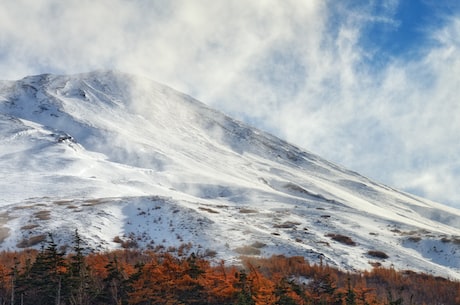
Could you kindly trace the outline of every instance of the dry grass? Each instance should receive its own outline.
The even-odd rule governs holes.
[[[294,228],[299,225],[301,224],[297,222],[287,221],[285,222],[284,222],[280,224],[276,224],[275,223],[274,228]]]
[[[28,224],[30,225],[25,225],[20,228],[20,230],[31,230],[40,226],[36,224]]]
[[[460,237],[453,237],[449,238],[444,236],[444,237],[441,238],[441,241],[444,243],[452,243],[456,245],[460,245]]]
[[[47,236],[46,234],[40,234],[42,235],[38,235],[30,237],[31,238],[21,240],[17,245],[18,248],[24,248],[31,247],[40,243],[46,240]]]
[[[0,223],[4,224],[10,219],[7,212],[3,212],[5,213],[1,213],[0,216]]]
[[[206,249],[203,255],[204,257],[213,258],[217,256],[217,251],[210,249]]]
[[[74,202],[73,200],[59,200],[57,201],[52,202],[54,203],[54,204],[62,206],[63,205],[67,205]]]
[[[139,245],[137,241],[135,240],[130,239],[121,243],[121,247],[125,249],[135,249],[139,248]]]
[[[0,227],[0,245],[9,235],[9,233],[10,229],[4,227]]]
[[[85,200],[82,204],[82,206],[94,206],[108,202],[109,201],[105,198],[100,198],[98,199],[91,199]]]
[[[369,262],[370,265],[375,268],[381,267],[383,265],[379,262]]]
[[[325,236],[329,237],[333,240],[341,243],[347,245],[352,246],[356,246],[356,242],[355,242],[349,237],[344,235],[338,234],[337,234],[330,233]]]
[[[215,214],[219,214],[219,212],[210,208],[200,207],[198,207],[198,209],[204,211]]]
[[[234,249],[235,252],[242,255],[260,255],[261,253],[262,252],[258,249],[251,246],[244,246]]]
[[[138,243],[134,238],[133,236],[125,240],[124,240],[118,236],[116,236],[113,238],[113,242],[120,244],[121,247],[125,249],[134,249],[139,247]]]
[[[52,218],[50,216],[51,212],[47,210],[41,210],[43,211],[39,211],[33,214],[34,217],[40,220],[48,220]]]
[[[259,249],[265,247],[266,245],[267,244],[258,241],[254,242],[252,245],[251,243],[251,247]]]
[[[21,210],[32,209],[36,206],[32,205],[24,205],[20,206],[16,206],[12,208],[15,210]]]
[[[258,211],[253,209],[241,208],[239,211],[239,213],[245,214],[258,213]]]
[[[410,236],[412,237],[408,237],[408,241],[414,242],[416,243],[420,241],[421,241],[421,237],[415,236]]]
[[[389,256],[385,253],[381,251],[371,250],[367,252],[368,255],[376,258],[385,259],[389,258]]]

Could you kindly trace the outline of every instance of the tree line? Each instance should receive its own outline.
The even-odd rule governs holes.
[[[460,282],[424,274],[378,267],[370,271],[347,273],[323,264],[311,264],[302,257],[273,256],[268,258],[242,257],[242,265],[227,265],[222,261],[216,262],[201,255],[190,253],[191,245],[185,244],[177,248],[149,250],[127,249],[101,253],[86,253],[81,238],[76,230],[72,250],[67,253],[59,248],[50,234],[40,250],[29,249],[19,252],[0,252],[0,304],[68,305],[111,304],[115,305],[180,304],[219,304],[254,305],[269,304],[278,305],[315,304],[351,305],[460,304]]]

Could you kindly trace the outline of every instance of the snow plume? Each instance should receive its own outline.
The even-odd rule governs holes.
[[[116,72],[99,72],[65,76],[36,76],[21,80],[0,91],[3,100],[0,107],[0,167],[1,185],[0,213],[9,234],[0,245],[4,249],[16,249],[22,245],[21,241],[55,231],[64,244],[75,228],[81,228],[93,248],[101,251],[121,247],[112,241],[116,235],[124,240],[135,238],[137,245],[142,248],[154,245],[175,246],[189,241],[198,248],[217,250],[216,259],[234,260],[240,247],[258,249],[263,256],[280,254],[305,256],[309,261],[316,261],[320,253],[328,264],[351,270],[371,268],[365,253],[373,248],[391,255],[379,263],[399,269],[411,269],[459,279],[459,257],[458,244],[460,211],[394,190],[331,163],[273,136],[225,116],[182,94],[144,78]],[[338,232],[351,239],[355,245],[350,248],[328,237]]]
[[[369,29],[379,26],[388,38],[402,26],[396,14],[403,2],[395,0],[362,2],[350,1],[288,0],[247,1],[177,0],[173,1],[119,0],[68,0],[4,1],[0,15],[1,46],[0,59],[1,79],[16,79],[27,75],[47,72],[68,74],[98,69],[117,69],[149,77],[171,86],[236,117],[383,182],[453,205],[460,203],[460,196],[454,187],[460,183],[460,166],[457,158],[460,146],[456,132],[459,128],[458,104],[454,98],[459,95],[459,18],[454,15],[420,30],[432,38],[425,44],[417,45],[415,50],[401,54],[387,54],[374,43],[369,43]]]

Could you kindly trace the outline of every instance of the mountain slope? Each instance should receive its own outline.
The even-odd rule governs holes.
[[[245,125],[207,107],[194,99],[146,79],[117,72],[94,72],[69,76],[42,75],[27,77],[16,82],[0,82],[0,225],[1,248],[9,249],[34,245],[41,240],[46,232],[52,232],[64,245],[77,227],[90,246],[101,250],[120,247],[119,242],[146,247],[160,245],[175,246],[191,241],[201,252],[216,253],[218,258],[234,259],[241,253],[302,255],[316,262],[321,256],[326,262],[349,270],[370,268],[375,263],[460,278],[460,211],[394,190],[333,164],[268,134]],[[390,258],[375,257],[378,251],[386,253]]]

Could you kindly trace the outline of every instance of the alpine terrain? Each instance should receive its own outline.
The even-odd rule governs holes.
[[[379,184],[266,133],[232,119],[177,91],[144,78],[118,72],[99,71],[91,73],[67,76],[47,75],[29,76],[19,81],[0,81],[0,250],[13,250],[39,246],[49,232],[60,245],[68,244],[76,228],[90,248],[101,251],[124,247],[150,248],[160,245],[167,247],[191,243],[196,251],[229,261],[237,261],[240,255],[300,255],[313,262],[323,262],[349,271],[369,269],[376,264],[403,270],[409,269],[460,280],[460,211]]]

